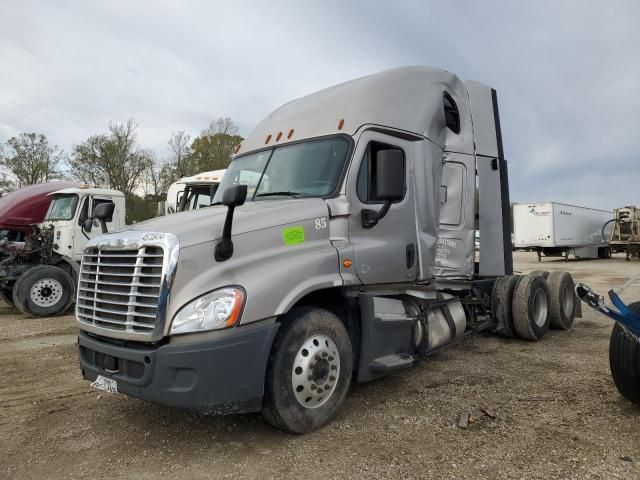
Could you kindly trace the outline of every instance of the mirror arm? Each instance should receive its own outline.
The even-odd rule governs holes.
[[[364,229],[369,229],[375,226],[388,212],[393,201],[387,200],[379,211],[367,209],[363,209],[361,213],[362,215],[362,225]]]
[[[221,240],[216,246],[214,252],[214,257],[216,261],[221,262],[229,259],[233,255],[234,247],[231,238],[233,217],[235,206],[229,204],[227,211]]]

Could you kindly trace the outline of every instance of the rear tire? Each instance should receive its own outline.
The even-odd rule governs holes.
[[[74,298],[74,282],[70,275],[59,267],[48,265],[42,265],[31,268],[21,275],[13,286],[13,299],[16,307],[22,312],[29,315],[42,317],[49,316],[56,316],[66,312],[73,302]]]
[[[332,420],[343,403],[349,388],[352,376],[353,354],[348,332],[343,323],[331,312],[319,308],[302,307],[294,309],[284,316],[270,356],[266,377],[263,414],[264,418],[275,427],[287,432],[300,434],[307,433],[322,427]]]
[[[509,338],[517,337],[513,321],[512,303],[513,293],[515,289],[522,277],[517,275],[500,277],[495,281],[492,293],[492,311],[497,322],[497,333]]]
[[[529,275],[522,278],[516,288],[514,293],[512,306],[513,310],[514,326],[519,337],[527,340],[538,341],[542,339],[548,330],[550,322],[549,307],[549,291],[544,277],[537,275]]]
[[[598,249],[598,258],[603,259],[610,259],[612,254],[610,247],[601,247],[599,248]]]
[[[568,330],[572,327],[576,314],[578,302],[575,292],[575,284],[570,273],[563,271],[553,271],[547,279],[547,284],[549,291],[549,305],[550,327],[554,329]]]
[[[610,367],[614,383],[622,396],[634,404],[640,405],[640,344],[637,340],[627,333],[623,327],[616,323],[613,328],[610,343],[609,355]],[[630,305],[630,309],[635,313],[640,313],[640,302],[635,302]]]
[[[550,274],[550,272],[548,271],[533,271],[528,275],[534,276],[538,275],[544,277],[545,279],[546,280]]]

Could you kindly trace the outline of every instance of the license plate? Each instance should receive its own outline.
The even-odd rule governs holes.
[[[90,384],[93,387],[100,390],[110,393],[118,393],[117,384],[115,380],[107,378],[103,376],[99,375],[95,381]]]

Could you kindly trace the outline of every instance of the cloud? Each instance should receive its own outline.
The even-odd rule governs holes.
[[[342,81],[400,65],[423,64],[446,68],[463,77],[488,83],[498,91],[506,156],[510,159],[511,198],[524,201],[557,200],[610,208],[623,203],[640,203],[632,185],[640,180],[638,123],[640,71],[636,48],[640,43],[640,6],[633,2],[595,2],[423,1],[347,3],[343,2],[166,2],[116,0],[107,2],[4,2],[0,41],[0,142],[22,131],[39,131],[67,150],[93,133],[104,132],[109,121],[124,121],[131,117],[140,123],[139,140],[162,157],[167,154],[166,143],[171,132],[183,129],[195,136],[217,116],[232,116],[245,136],[269,112],[286,101]]]

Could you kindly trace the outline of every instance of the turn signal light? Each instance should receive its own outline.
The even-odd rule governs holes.
[[[344,259],[342,263],[344,268],[350,268],[352,265],[352,261],[349,259]]]

